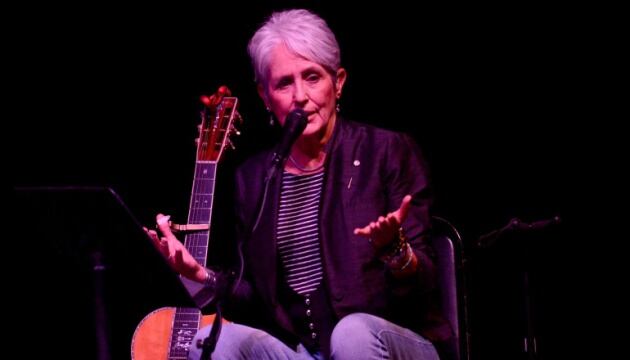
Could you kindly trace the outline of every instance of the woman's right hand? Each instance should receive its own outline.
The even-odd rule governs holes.
[[[145,232],[149,235],[158,249],[166,259],[170,266],[176,271],[182,275],[192,280],[200,282],[204,282],[207,276],[205,268],[197,262],[184,246],[175,236],[172,232],[169,223],[169,217],[159,213],[156,217],[157,226],[162,236],[158,235],[157,231],[144,228]]]

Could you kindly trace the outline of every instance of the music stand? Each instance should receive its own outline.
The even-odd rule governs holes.
[[[20,256],[29,256],[28,264],[40,270],[23,281],[22,304],[28,304],[30,311],[39,313],[39,325],[46,330],[35,335],[35,345],[29,351],[29,357],[36,358],[30,351],[40,351],[44,358],[119,359],[129,358],[133,331],[142,318],[151,311],[163,306],[196,307],[179,277],[168,265],[122,200],[110,187],[30,187],[15,189],[15,204],[13,212],[16,216],[18,235],[15,242],[24,245],[25,253],[15,253]]]

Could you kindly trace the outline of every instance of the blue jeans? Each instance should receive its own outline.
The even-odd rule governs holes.
[[[331,341],[331,353],[332,359],[340,360],[371,359],[395,359],[438,360],[439,358],[433,345],[421,336],[407,329],[375,316],[362,313],[353,313],[340,320],[333,330]],[[212,357],[214,360],[231,359],[263,359],[318,360],[323,358],[320,353],[311,354],[300,344],[296,351],[263,331],[242,325],[231,323],[223,325],[220,337]],[[199,339],[203,339],[209,335],[210,325],[201,329],[194,338],[193,345]],[[195,360],[200,358],[201,350],[192,345],[188,359]]]

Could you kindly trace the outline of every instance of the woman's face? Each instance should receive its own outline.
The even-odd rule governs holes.
[[[340,95],[346,76],[345,70],[341,67],[337,72],[336,79],[322,66],[314,62],[307,60],[288,51],[284,45],[278,45],[272,52],[266,84],[259,86],[259,93],[266,105],[274,114],[283,127],[288,113],[297,108],[303,109],[308,116],[308,123],[302,135],[303,137],[318,136],[323,137],[326,132],[328,126],[333,124],[336,116],[336,100]]]

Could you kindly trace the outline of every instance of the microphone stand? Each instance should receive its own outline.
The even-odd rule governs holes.
[[[559,215],[552,218],[529,223],[524,222],[518,218],[511,219],[505,226],[480,236],[476,244],[478,248],[488,248],[492,246],[501,238],[509,234],[516,233],[526,233],[546,229],[561,222]],[[523,308],[526,325],[526,335],[523,340],[523,350],[527,355],[527,360],[534,360],[539,359],[536,334],[536,327],[534,323],[534,317],[532,309],[532,303],[529,271],[529,265],[524,265],[522,272],[522,284]]]
[[[211,360],[211,355],[215,349],[218,341],[222,326],[222,316],[220,308],[220,302],[216,304],[216,308],[215,317],[209,334],[203,341],[201,345],[202,350],[199,360]]]
[[[201,345],[202,349],[200,360],[210,360],[212,353],[216,347],[221,330],[222,324],[222,317],[220,307],[220,301],[216,305],[216,309],[215,318],[209,335],[206,337]],[[264,180],[265,184],[263,195],[259,203],[259,206],[255,223],[251,230],[252,234],[256,229],[260,221],[265,204],[270,184],[277,174],[279,168],[281,168],[284,161],[282,155],[278,152],[274,152],[271,163],[272,165],[268,170]],[[237,280],[234,286],[235,290],[241,279],[243,270],[243,266],[242,243],[240,243],[238,248],[241,265]]]
[[[292,145],[300,134],[301,134],[306,126],[307,119],[303,109],[296,109],[289,114],[285,122],[286,130],[281,142],[277,147],[273,154],[271,161],[271,165],[266,174],[264,181],[264,191],[260,200],[256,219],[251,231],[251,234],[257,229],[266,201],[270,184],[277,174],[280,168],[282,168]],[[216,306],[216,315],[209,336],[205,338],[202,344],[202,353],[199,360],[209,360],[211,355],[215,348],[220,334],[221,326],[221,320],[220,301]],[[233,288],[235,291],[240,281],[243,273],[244,263],[242,252],[242,241],[238,247],[241,264],[237,280]]]

